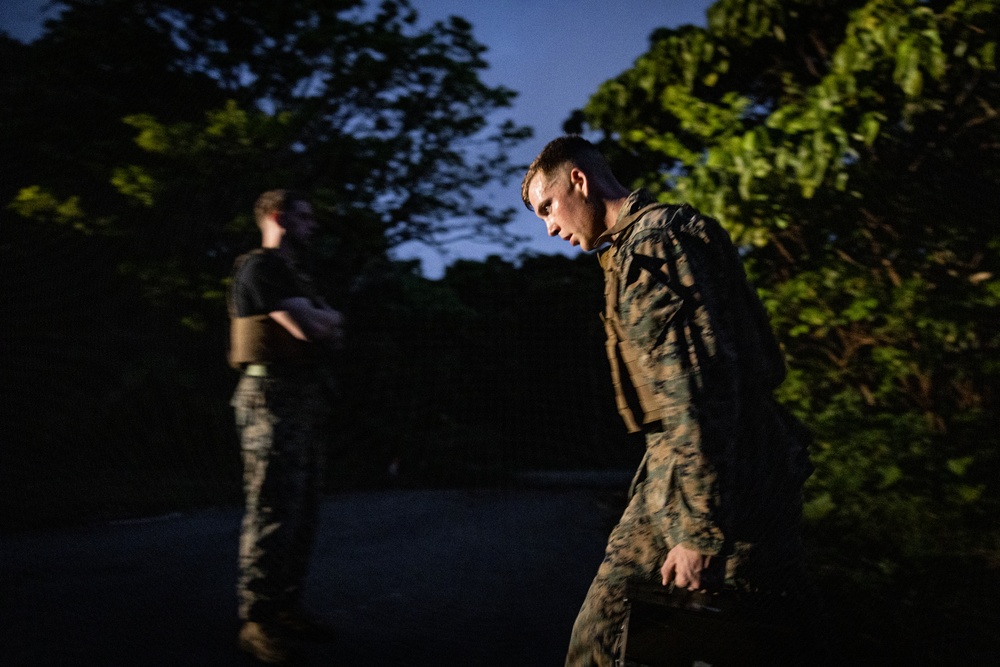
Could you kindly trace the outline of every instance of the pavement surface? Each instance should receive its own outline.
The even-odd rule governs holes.
[[[607,535],[624,506],[624,491],[589,488],[519,488],[492,490],[389,490],[327,496],[322,508],[320,534],[307,587],[305,606],[330,621],[339,632],[336,642],[305,646],[305,665],[354,666],[523,667],[561,665],[574,617],[601,559]],[[41,532],[0,535],[0,666],[226,666],[255,664],[236,649],[235,580],[240,507],[219,507],[184,515],[178,514]]]

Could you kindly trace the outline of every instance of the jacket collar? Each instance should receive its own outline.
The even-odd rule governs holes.
[[[607,242],[614,243],[614,237],[624,231],[637,221],[646,208],[652,204],[657,204],[656,199],[647,191],[642,188],[633,192],[628,196],[620,209],[614,225],[598,237],[597,245]]]

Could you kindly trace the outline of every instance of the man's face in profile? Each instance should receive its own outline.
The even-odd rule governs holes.
[[[603,202],[596,196],[590,196],[589,180],[583,170],[567,164],[551,177],[540,172],[535,175],[528,187],[529,202],[538,217],[543,221],[550,236],[558,236],[573,245],[588,251],[596,247],[597,238],[605,231]]]

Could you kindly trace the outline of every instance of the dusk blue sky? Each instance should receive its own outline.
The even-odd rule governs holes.
[[[476,39],[488,47],[486,58],[491,67],[481,76],[489,85],[503,85],[520,93],[512,108],[496,113],[496,121],[508,118],[535,129],[535,137],[521,145],[511,155],[516,163],[528,163],[549,140],[561,134],[561,126],[572,110],[582,107],[600,84],[630,68],[635,59],[648,49],[648,35],[658,27],[674,27],[685,24],[706,25],[706,12],[712,0],[411,0],[424,26],[451,15],[461,15],[471,22]],[[524,249],[546,254],[579,252],[560,239],[547,237],[540,221],[520,203],[520,183],[512,181],[505,186],[492,187],[482,195],[499,207],[513,205],[520,211],[513,226],[518,234],[531,234],[530,242],[511,252],[486,244],[468,242],[449,246],[443,255],[418,246],[403,247],[395,253],[401,258],[420,257],[425,275],[437,279],[446,265],[457,258],[481,259],[492,253],[513,259]],[[0,28],[24,42],[40,35],[45,0],[1,0],[0,5]]]

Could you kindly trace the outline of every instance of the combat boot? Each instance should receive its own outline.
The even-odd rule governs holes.
[[[284,637],[272,628],[256,622],[245,622],[240,631],[238,643],[240,650],[251,655],[262,663],[273,665],[288,665],[292,663],[294,656],[292,648]]]

